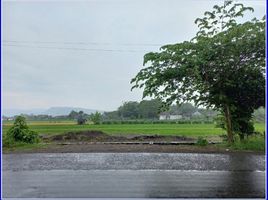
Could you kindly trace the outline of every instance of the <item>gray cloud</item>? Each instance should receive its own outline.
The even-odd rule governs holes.
[[[103,110],[114,110],[124,101],[131,100],[141,100],[142,90],[130,91],[130,81],[142,67],[143,56],[146,52],[159,50],[160,44],[174,43],[192,39],[197,29],[193,22],[207,10],[211,9],[213,5],[222,1],[199,1],[195,0],[189,1],[167,0],[102,0],[92,1],[43,1],[39,2],[25,1],[7,1],[3,3],[3,19],[2,28],[4,41],[21,41],[4,43],[12,46],[3,46],[3,107],[8,108],[46,108],[52,106],[72,106],[92,108]],[[252,5],[255,9],[255,13],[249,16],[262,17],[265,13],[265,1],[243,1],[247,5]],[[101,50],[120,50],[118,51],[99,51]]]

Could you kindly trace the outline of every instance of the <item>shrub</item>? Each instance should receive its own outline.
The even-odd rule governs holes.
[[[265,151],[265,138],[264,138],[260,136],[250,136],[249,138],[241,141],[239,140],[235,141],[231,146],[228,144],[227,145],[231,148],[235,150],[243,150],[260,151]]]
[[[197,143],[195,143],[199,146],[205,146],[209,143],[208,142],[205,138],[201,137],[198,137]]]
[[[87,121],[84,116],[80,115],[79,115],[77,119],[77,124],[80,125],[84,125],[86,122]]]
[[[204,124],[213,124],[213,121],[204,121]]]
[[[202,122],[200,121],[192,121],[192,124],[202,124]]]
[[[26,123],[25,117],[19,116],[18,117],[17,116],[13,125],[7,132],[7,133],[3,139],[3,144],[5,141],[5,145],[10,145],[10,144],[18,141],[28,143],[36,143],[39,141],[39,137],[37,132],[30,130]]]
[[[3,147],[9,147],[13,146],[14,142],[15,142],[13,138],[12,137],[8,137],[7,134],[3,134],[2,143],[3,143]]]
[[[112,122],[110,121],[103,121],[102,124],[112,124]]]

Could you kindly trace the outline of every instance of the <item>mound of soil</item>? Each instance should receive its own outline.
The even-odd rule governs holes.
[[[59,142],[70,141],[68,142],[86,141],[90,142],[99,141],[111,140],[112,139],[111,136],[107,135],[107,134],[100,131],[81,131],[77,132],[69,132],[64,134],[56,135],[46,138],[49,141]]]
[[[192,141],[195,139],[178,136],[169,136],[149,135],[136,135],[116,136],[112,136],[102,132],[103,131],[81,131],[77,132],[70,132],[63,134],[46,137],[42,137],[45,142],[54,142],[58,143],[63,142],[137,142],[141,141],[147,142],[172,141]]]

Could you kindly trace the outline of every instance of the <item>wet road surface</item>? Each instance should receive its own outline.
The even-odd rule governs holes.
[[[223,197],[235,197],[246,198],[250,197],[261,198],[265,196],[265,159],[264,155],[245,154],[234,153],[226,154],[204,154],[160,153],[73,153],[57,154],[7,154],[3,155],[3,197],[51,197],[108,197],[161,197],[165,198],[170,197],[212,197],[216,198]]]

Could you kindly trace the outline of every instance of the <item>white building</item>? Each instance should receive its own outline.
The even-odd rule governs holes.
[[[170,115],[170,118],[168,119],[173,120],[177,120],[182,118],[182,115]]]
[[[182,115],[177,115],[173,114],[172,116],[172,114],[164,113],[162,114],[160,114],[159,119],[160,120],[177,120],[182,119]]]

